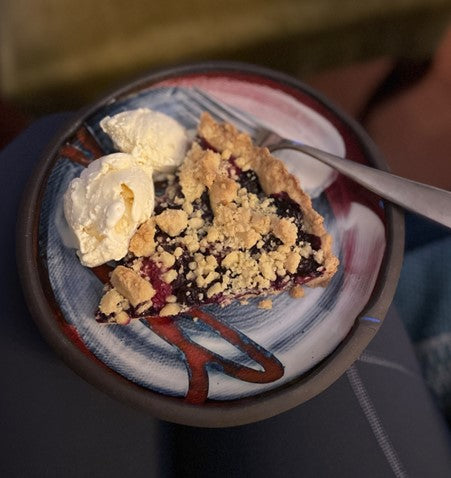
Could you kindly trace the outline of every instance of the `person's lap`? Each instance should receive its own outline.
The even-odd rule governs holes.
[[[165,463],[175,476],[184,476],[189,473],[196,477],[219,476],[230,477],[253,476],[313,477],[344,476],[388,477],[423,476],[446,477],[451,471],[451,461],[448,431],[423,382],[419,368],[403,326],[393,309],[388,315],[380,331],[363,355],[342,377],[323,393],[306,403],[286,413],[259,423],[228,429],[202,429],[161,423],[166,451]]]
[[[309,476],[451,476],[451,462],[448,431],[422,379],[411,345],[400,320],[392,310],[376,337],[357,363],[325,392],[293,410],[259,423],[228,429],[199,429],[157,422],[143,413],[134,411],[89,387],[60,363],[41,340],[26,310],[20,290],[14,260],[14,225],[21,192],[40,153],[67,115],[57,115],[40,120],[0,153],[1,183],[2,219],[4,230],[2,245],[5,284],[1,289],[3,334],[0,334],[0,354],[2,388],[0,413],[3,426],[0,469],[5,476],[82,476],[91,472],[99,476],[118,476],[128,472],[136,476],[185,476],[190,473],[196,476]]]

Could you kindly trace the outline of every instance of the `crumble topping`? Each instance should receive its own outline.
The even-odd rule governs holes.
[[[155,215],[139,227],[130,242],[129,255],[112,273],[110,283],[100,304],[98,320],[112,322],[127,323],[123,315],[137,317],[147,314],[166,316],[178,314],[194,305],[214,302],[226,305],[236,298],[246,304],[246,297],[280,292],[289,288],[292,297],[297,298],[304,296],[302,285],[325,285],[335,272],[339,261],[331,253],[331,239],[322,226],[322,218],[312,209],[310,200],[300,188],[295,178],[289,174],[282,163],[270,155],[267,149],[254,147],[249,136],[239,132],[232,125],[215,123],[209,115],[203,114],[198,130],[198,136],[175,175],[168,176],[163,194],[156,199]],[[263,299],[258,306],[264,309],[272,308],[272,300]]]
[[[197,143],[193,143],[192,147],[180,169],[180,183],[185,200],[184,202],[190,204],[195,200],[201,197],[205,187],[209,187],[213,184],[220,172],[219,168],[221,160],[221,156],[210,150],[205,152]]]
[[[144,279],[137,273],[133,270],[121,265],[114,269],[111,275],[111,283],[118,293],[125,297],[130,303],[134,307],[146,302],[151,306],[151,298],[155,295],[155,291],[150,283]]]
[[[217,177],[209,188],[209,198],[211,207],[214,213],[220,204],[225,206],[231,203],[237,197],[237,193],[239,186],[237,182],[234,179],[222,176]]]
[[[129,304],[128,300],[124,297],[115,289],[110,289],[102,298],[100,304],[100,308],[106,315],[117,314],[120,312],[129,308]]]
[[[265,299],[261,301],[260,301],[258,305],[258,308],[263,309],[272,309],[272,301],[269,299]]]
[[[185,230],[188,224],[188,216],[186,212],[182,210],[174,209],[168,209],[154,218],[156,223],[162,231],[166,232],[169,236],[173,237],[178,236],[181,232]]]
[[[294,298],[300,298],[304,297],[305,293],[304,288],[299,285],[295,285],[290,291],[290,296]]]
[[[273,222],[272,229],[275,236],[281,240],[284,244],[291,245],[295,244],[297,237],[298,232],[297,227],[293,222],[292,219],[282,218],[273,218]]]
[[[138,229],[136,233],[132,236],[129,247],[129,251],[138,257],[143,256],[150,256],[154,252],[156,247],[156,243],[154,239],[155,231],[155,219],[156,218],[152,217],[141,225]]]
[[[162,278],[165,283],[169,284],[171,283],[177,278],[178,274],[176,270],[172,269],[162,274]]]
[[[166,316],[177,315],[182,309],[180,305],[175,303],[169,303],[166,305],[160,310],[159,315],[162,316]]]

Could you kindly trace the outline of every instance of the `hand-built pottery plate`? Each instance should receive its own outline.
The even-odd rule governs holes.
[[[80,114],[51,145],[40,163],[26,192],[19,234],[19,266],[30,308],[43,334],[74,370],[106,392],[147,410],[160,419],[198,426],[232,426],[264,419],[298,405],[322,391],[340,376],[357,358],[380,327],[393,295],[401,265],[403,244],[403,222],[401,212],[355,183],[316,161],[298,153],[284,151],[277,153],[311,196],[316,210],[324,216],[326,226],[333,238],[333,248],[340,261],[340,268],[327,288],[307,289],[304,299],[292,299],[287,292],[276,296],[271,311],[256,308],[256,298],[246,305],[234,304],[223,308],[209,304],[193,317],[190,313],[164,319],[136,320],[126,326],[98,324],[94,317],[105,280],[101,270],[82,267],[74,250],[65,243],[67,227],[63,213],[63,195],[69,183],[91,160],[114,151],[112,143],[99,127],[99,121],[107,115],[140,107],[147,107],[169,114],[190,130],[196,126],[186,111],[187,89],[194,86],[212,94],[223,101],[250,113],[282,135],[375,167],[385,167],[370,140],[358,126],[310,88],[285,75],[248,65],[224,63],[210,63],[185,66],[153,74],[114,93]]]

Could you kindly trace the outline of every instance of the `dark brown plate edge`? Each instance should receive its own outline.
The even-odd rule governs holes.
[[[76,373],[101,390],[131,405],[147,411],[157,418],[185,425],[209,427],[224,427],[241,425],[265,419],[286,411],[316,396],[338,379],[356,360],[372,339],[382,324],[394,295],[402,266],[404,243],[404,222],[403,211],[386,202],[387,245],[381,269],[370,300],[356,320],[352,330],[334,351],[306,374],[290,383],[261,395],[227,402],[208,402],[203,405],[191,405],[178,398],[168,397],[136,385],[92,360],[73,344],[60,328],[55,327],[54,312],[48,303],[38,271],[37,237],[39,222],[39,214],[45,182],[60,145],[74,134],[88,116],[104,105],[165,80],[186,75],[210,73],[248,73],[275,81],[311,96],[329,110],[352,131],[369,161],[380,169],[387,170],[386,164],[372,141],[360,125],[312,88],[285,74],[255,65],[233,62],[205,62],[182,65],[151,73],[105,96],[91,106],[83,109],[63,127],[41,157],[25,190],[18,215],[16,252],[19,273],[26,300],[32,316],[43,336],[59,355]],[[374,318],[375,322],[366,320],[366,316]]]

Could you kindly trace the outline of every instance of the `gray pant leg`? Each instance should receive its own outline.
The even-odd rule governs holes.
[[[229,477],[382,477],[451,477],[451,452],[448,430],[423,382],[411,345],[400,320],[392,311],[374,340],[356,364],[326,391],[303,405],[276,417],[254,424],[225,429],[205,429],[163,424],[161,429],[167,448],[162,472],[164,476]]]

